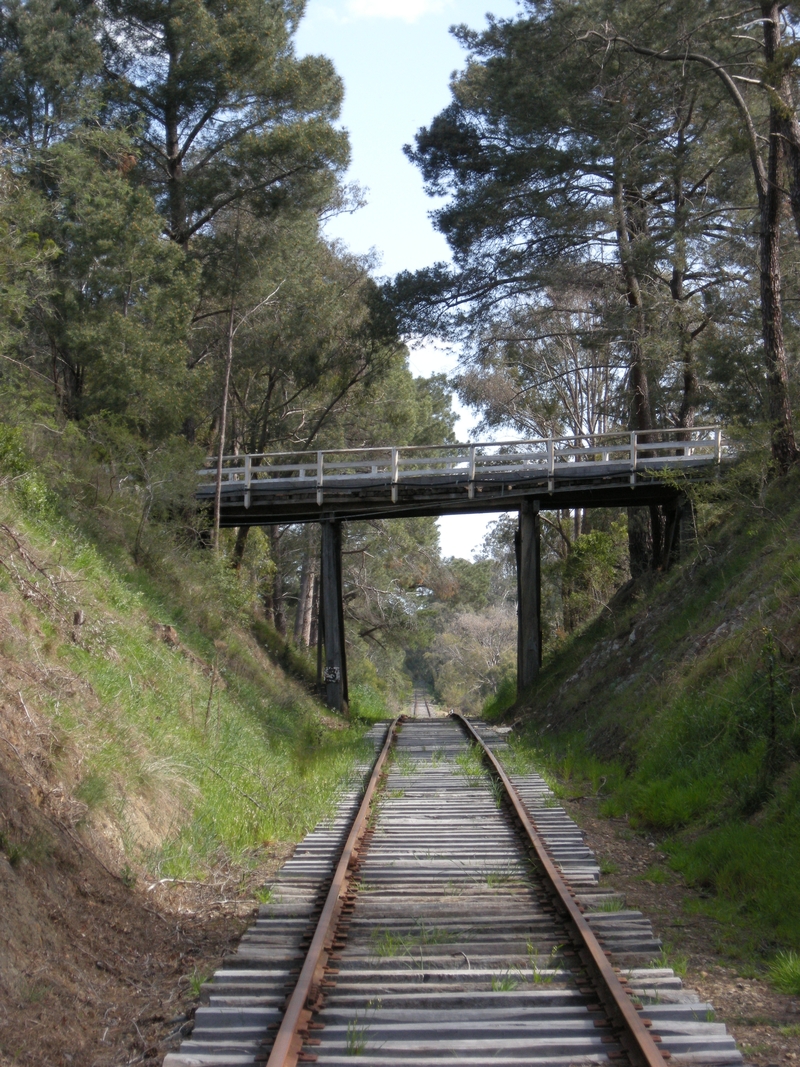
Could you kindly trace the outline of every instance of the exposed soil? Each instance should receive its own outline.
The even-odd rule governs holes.
[[[200,979],[209,975],[234,945],[257,906],[238,871],[219,871],[211,884],[131,882],[133,874],[125,870],[123,879],[108,868],[93,847],[92,832],[68,826],[19,778],[3,751],[0,755],[0,902],[0,1067],[34,1064],[38,1067],[107,1067],[124,1064],[159,1063],[191,1027]],[[250,876],[263,883],[283,857],[274,849],[268,863]]]
[[[652,921],[655,932],[661,938],[667,951],[668,963],[680,970],[685,963],[684,983],[713,1004],[716,1020],[725,1022],[739,1044],[747,1062],[762,1067],[800,1067],[800,998],[776,993],[766,981],[757,977],[743,977],[741,969],[750,974],[752,969],[743,963],[741,967],[720,957],[718,945],[720,930],[715,920],[692,912],[692,904],[701,900],[701,894],[685,884],[679,875],[669,869],[654,837],[632,831],[624,819],[599,818],[597,801],[591,797],[564,802],[566,807],[586,833],[587,842],[599,859],[617,867],[617,872],[603,875],[603,883],[621,892],[628,906],[639,909]]]

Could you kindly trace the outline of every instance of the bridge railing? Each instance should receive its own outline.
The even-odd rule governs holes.
[[[247,492],[254,482],[269,482],[271,487],[302,491],[316,489],[321,504],[325,486],[349,483],[385,483],[391,486],[393,499],[400,484],[430,480],[434,485],[448,479],[466,482],[468,488],[481,479],[491,479],[503,474],[546,473],[551,486],[565,464],[592,464],[594,473],[627,471],[633,476],[642,470],[721,462],[723,450],[722,430],[718,427],[696,427],[688,429],[665,429],[642,431],[615,431],[611,433],[434,446],[377,447],[348,450],[330,450],[233,455],[223,457],[222,483],[240,483]],[[213,485],[218,471],[213,457],[199,473],[201,487]]]

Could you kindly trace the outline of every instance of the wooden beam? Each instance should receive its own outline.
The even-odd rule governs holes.
[[[537,679],[541,663],[541,586],[539,502],[533,499],[526,499],[521,504],[519,514],[519,526],[515,539],[517,562],[518,610],[517,681],[518,696],[522,695]]]
[[[343,613],[341,557],[341,523],[337,521],[322,521],[321,526],[321,583],[320,610],[322,625],[324,629],[325,665],[323,679],[328,707],[338,711],[347,711],[348,693]]]

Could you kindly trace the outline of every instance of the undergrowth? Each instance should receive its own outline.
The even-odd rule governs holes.
[[[797,697],[800,648],[800,478],[798,470],[765,489],[751,474],[757,462],[748,460],[698,497],[699,540],[680,565],[658,579],[626,590],[599,619],[568,640],[546,664],[529,708],[512,707],[508,715],[524,719],[510,757],[519,764],[537,761],[554,776],[562,793],[598,797],[602,814],[628,818],[633,828],[657,835],[672,867],[705,893],[695,906],[716,919],[721,951],[765,959],[800,948],[800,722]],[[502,715],[506,701],[501,695],[487,711]]]
[[[42,423],[41,427],[0,425],[0,610],[4,619],[0,655],[8,662],[36,666],[20,696],[34,715],[46,719],[53,738],[49,757],[87,811],[85,819],[114,820],[126,854],[159,875],[196,878],[215,863],[257,865],[263,846],[298,839],[334,806],[337,790],[363,755],[363,722],[378,717],[379,696],[355,688],[355,718],[350,724],[325,713],[309,693],[307,660],[286,649],[274,658],[257,610],[258,590],[247,576],[209,550],[196,530],[190,490],[196,455],[180,441],[162,455],[141,455],[121,430],[114,441],[94,440],[71,425],[61,428]],[[149,464],[145,481],[126,481],[138,462]],[[162,506],[166,476],[170,476],[170,507]],[[262,550],[256,536],[248,541],[248,552]]]

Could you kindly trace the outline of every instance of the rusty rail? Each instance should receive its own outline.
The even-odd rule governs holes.
[[[546,847],[516,789],[500,763],[464,715],[454,712],[453,717],[459,720],[473,741],[479,746],[483,756],[503,786],[517,818],[529,840],[548,882],[559,909],[568,920],[576,933],[576,945],[582,962],[592,973],[596,992],[610,1018],[619,1028],[619,1041],[626,1049],[635,1067],[664,1067],[664,1061],[669,1054],[660,1050],[644,1019],[640,1016],[566,883],[549,855]]]
[[[376,762],[359,808],[344,846],[327,896],[296,985],[290,996],[266,1067],[294,1067],[302,1047],[305,1028],[311,1020],[312,1010],[319,993],[335,932],[345,901],[349,872],[357,861],[359,845],[366,829],[371,806],[388,754],[395,738],[402,715],[393,721],[387,733],[386,740]]]

